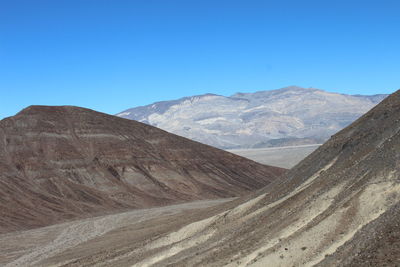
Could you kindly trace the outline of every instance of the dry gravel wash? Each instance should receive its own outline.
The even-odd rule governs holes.
[[[165,216],[177,215],[182,216],[182,213],[192,210],[196,210],[230,201],[233,198],[223,199],[200,201],[193,202],[156,208],[136,210],[117,214],[98,217],[70,222],[31,230],[0,235],[0,266],[41,266],[44,260],[55,256],[70,249],[86,242],[92,241],[110,232],[123,229],[125,227],[142,223],[148,220]],[[94,252],[89,250],[86,256]]]

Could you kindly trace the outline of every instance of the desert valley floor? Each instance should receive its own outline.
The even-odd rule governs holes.
[[[317,149],[321,144],[311,144],[309,145],[290,146],[282,147],[261,148],[255,149],[243,149],[227,150],[230,152],[247,158],[263,164],[285,168],[290,169],[298,163],[307,156]]]

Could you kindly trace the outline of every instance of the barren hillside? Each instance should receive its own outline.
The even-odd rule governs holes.
[[[60,107],[32,106],[11,117],[0,121],[0,232],[33,228],[72,219],[110,213],[135,208],[158,206],[192,200],[239,196],[245,193],[265,186],[282,174],[283,169],[262,165],[246,159],[166,132],[144,124],[77,107]]]

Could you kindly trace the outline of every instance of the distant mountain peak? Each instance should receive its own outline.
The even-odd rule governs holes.
[[[203,143],[222,148],[243,148],[273,145],[272,140],[280,140],[279,144],[285,145],[285,140],[298,140],[300,145],[303,139],[308,143],[312,140],[319,143],[349,124],[382,100],[387,95],[367,96],[356,96],[327,92],[320,89],[295,86],[290,86],[280,89],[250,93],[237,93],[229,97],[212,94],[208,94],[186,97],[170,101],[158,102],[145,106],[129,109],[117,114],[121,117],[136,120],[159,127],[165,130]]]
[[[296,90],[302,90],[300,91],[309,90],[315,90],[315,88],[309,87],[310,88],[301,87],[296,85],[292,85],[290,86],[284,87],[280,89],[276,89],[279,90],[285,91],[291,90],[295,91]]]

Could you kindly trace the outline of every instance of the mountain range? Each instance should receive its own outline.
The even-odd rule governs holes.
[[[146,106],[136,107],[120,112],[117,116],[142,122],[165,130],[169,132],[195,140],[205,144],[225,149],[244,148],[254,148],[322,143],[332,135],[350,124],[386,97],[388,95],[350,95],[328,92],[318,89],[293,86],[275,90],[250,93],[237,93],[231,96],[225,96],[209,94],[181,98],[177,100],[157,102]]]

